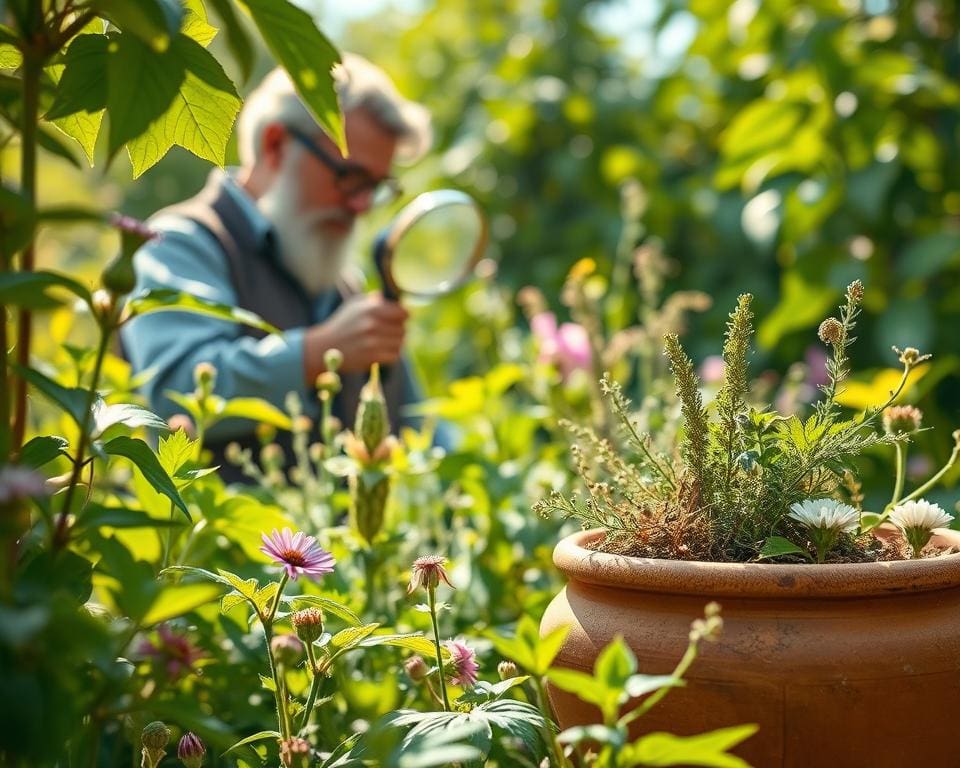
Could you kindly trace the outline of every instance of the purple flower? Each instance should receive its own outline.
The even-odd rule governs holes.
[[[445,557],[438,555],[430,555],[418,558],[413,564],[411,578],[407,591],[409,595],[420,587],[428,590],[436,588],[441,581],[453,588],[444,567]]]
[[[167,624],[161,624],[157,630],[157,643],[146,639],[138,646],[139,653],[164,666],[166,673],[171,680],[175,680],[194,669],[195,663],[205,655],[203,651],[192,643],[188,637],[174,632]]]
[[[477,674],[479,667],[475,657],[475,651],[460,640],[451,640],[444,643],[450,653],[452,668],[451,683],[465,688],[469,688],[475,685],[478,679]]]
[[[541,312],[530,318],[531,330],[539,342],[539,362],[552,362],[558,366],[565,379],[575,370],[591,370],[592,355],[588,333],[582,325],[568,322],[558,325],[555,314],[549,312]]]
[[[177,751],[178,757],[186,768],[200,768],[206,751],[204,744],[193,732],[188,732],[181,737],[179,742]]]
[[[699,376],[704,383],[711,384],[721,383],[724,379],[726,364],[722,356],[718,355],[710,355],[705,358],[701,364],[699,370]]]
[[[330,553],[320,547],[315,537],[309,536],[302,532],[292,533],[288,527],[281,532],[275,529],[269,537],[265,533],[261,535],[265,545],[259,550],[284,566],[290,579],[296,580],[301,573],[314,577],[333,572],[335,560]]]
[[[108,218],[110,224],[122,233],[132,235],[144,242],[156,239],[160,237],[159,233],[153,230],[143,222],[135,218],[114,212],[110,214]]]

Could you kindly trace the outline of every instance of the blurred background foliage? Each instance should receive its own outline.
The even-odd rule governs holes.
[[[523,351],[522,320],[511,295],[529,282],[541,288],[559,313],[562,279],[577,260],[591,256],[620,299],[608,312],[608,333],[628,325],[642,308],[628,264],[616,265],[622,226],[619,186],[631,178],[641,182],[644,211],[635,240],[662,248],[679,265],[668,287],[705,289],[714,297],[713,309],[692,319],[686,343],[698,360],[718,352],[719,335],[738,292],[753,291],[760,325],[754,372],[770,369],[782,375],[816,343],[815,327],[839,301],[845,284],[858,277],[867,285],[867,311],[853,359],[867,385],[895,362],[889,346],[916,346],[936,359],[913,393],[939,431],[917,438],[934,458],[945,458],[960,409],[960,278],[960,10],[951,0],[688,0],[583,2],[579,0],[443,0],[436,2],[365,0],[350,5],[324,0],[304,4],[340,47],[362,53],[386,69],[406,94],[425,103],[435,115],[435,153],[402,176],[408,192],[453,185],[474,194],[490,214],[499,279],[470,287],[415,315],[411,342],[431,394],[442,393],[452,377],[483,372],[499,358],[490,349]],[[108,170],[89,171],[59,156],[44,155],[39,186],[48,203],[92,202],[141,217],[200,188],[208,165],[177,148],[134,184],[124,155]],[[108,233],[80,228],[57,230],[40,243],[40,264],[92,276],[111,246]],[[69,333],[71,314],[53,314],[37,355],[54,354]],[[373,232],[390,213],[373,214],[358,236],[358,253],[365,253]],[[211,46],[237,83],[243,78],[219,37]],[[269,56],[262,51],[245,91],[270,68]],[[15,157],[4,151],[2,172],[15,176]]]

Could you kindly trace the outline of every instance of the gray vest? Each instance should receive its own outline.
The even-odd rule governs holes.
[[[279,262],[272,237],[259,238],[248,218],[224,186],[221,174],[214,170],[203,189],[194,197],[160,211],[156,216],[173,214],[193,220],[207,230],[219,243],[226,258],[233,287],[236,293],[238,307],[255,313],[281,330],[306,327],[326,318],[313,316],[316,302],[308,296],[293,276]],[[346,427],[352,428],[361,389],[368,376],[362,374],[342,374],[342,392],[335,398],[333,411]],[[404,383],[410,374],[402,361],[385,379],[383,387],[390,415],[392,432],[397,432],[406,389]],[[225,443],[209,442],[206,447],[213,451],[221,476],[228,482],[250,482],[234,467],[226,463],[223,456]],[[360,292],[361,287],[341,278],[329,304],[331,314],[348,296]],[[289,434],[280,434],[277,439],[285,451],[288,466],[294,465]],[[251,434],[235,441],[245,448],[254,448],[258,445],[251,425]],[[240,333],[257,338],[266,336],[264,331],[240,325]],[[316,398],[315,392],[305,386],[299,394],[303,398]],[[315,425],[313,439],[319,439],[319,425]]]

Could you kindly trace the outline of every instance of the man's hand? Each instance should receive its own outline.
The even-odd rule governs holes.
[[[323,353],[330,348],[339,349],[343,354],[343,363],[340,370],[346,373],[366,372],[373,363],[391,364],[398,360],[403,342],[408,312],[398,303],[384,299],[379,292],[350,296],[326,321],[308,329],[305,335],[304,364],[307,381],[312,385],[317,375],[325,370],[323,363]]]

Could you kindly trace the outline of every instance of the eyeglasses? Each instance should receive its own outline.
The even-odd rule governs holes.
[[[367,194],[372,194],[371,204],[375,206],[389,203],[401,195],[402,188],[398,180],[391,176],[376,178],[361,166],[334,158],[309,136],[298,129],[286,125],[286,130],[312,154],[334,173],[337,190],[343,195],[349,198]]]

